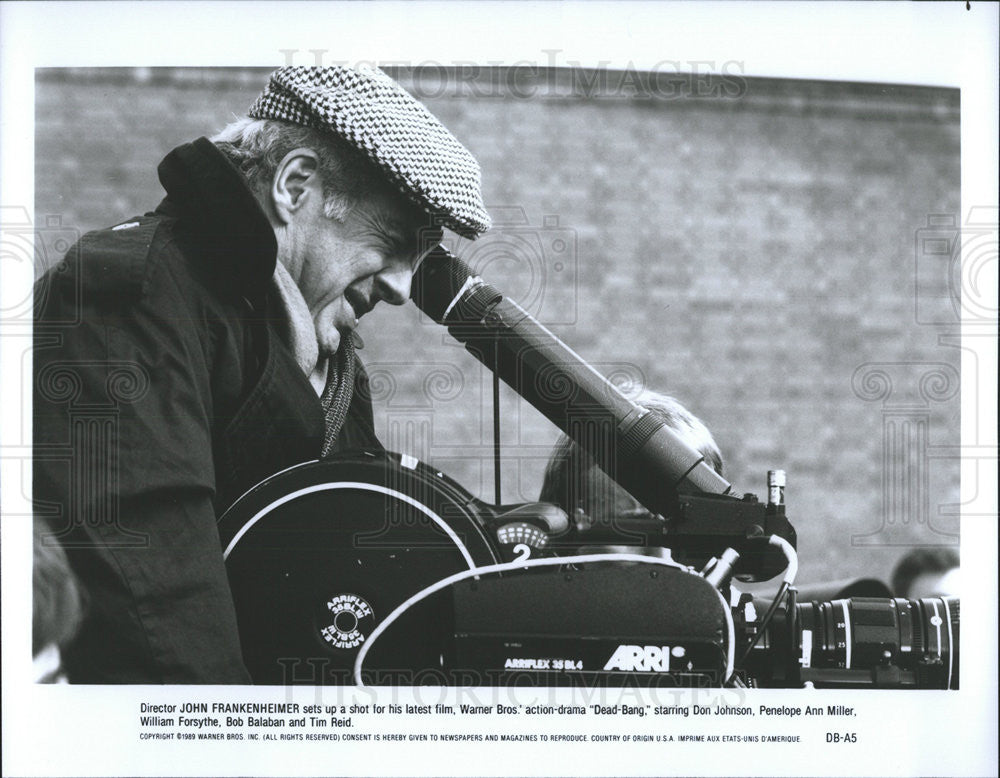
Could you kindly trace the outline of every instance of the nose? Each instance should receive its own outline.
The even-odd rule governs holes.
[[[409,299],[413,272],[412,266],[408,263],[392,263],[375,276],[375,291],[379,298],[393,305],[401,305]]]

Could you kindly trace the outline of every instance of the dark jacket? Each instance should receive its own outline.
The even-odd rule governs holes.
[[[171,151],[158,168],[167,196],[155,212],[85,236],[36,286],[34,428],[36,514],[55,526],[88,597],[88,617],[64,660],[74,682],[178,683],[243,683],[249,680],[242,661],[234,611],[216,527],[217,517],[244,491],[281,468],[319,457],[324,418],[316,393],[277,334],[278,322],[268,299],[277,250],[273,230],[242,177],[214,145],[204,138]],[[341,448],[378,446],[362,384],[341,435]]]

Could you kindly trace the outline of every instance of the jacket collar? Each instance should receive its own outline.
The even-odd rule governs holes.
[[[214,144],[204,136],[170,152],[159,165],[158,174],[167,196],[157,209],[158,213],[178,217],[184,230],[204,252],[213,269],[251,300],[258,299],[266,292],[275,269],[277,245],[273,229],[241,173],[237,170]]]

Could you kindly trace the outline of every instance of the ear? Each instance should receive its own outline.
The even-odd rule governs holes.
[[[312,198],[322,198],[322,185],[320,180],[318,155],[312,149],[303,147],[295,149],[287,153],[276,168],[270,191],[271,203],[277,218],[283,225],[291,222],[297,213],[310,203]]]

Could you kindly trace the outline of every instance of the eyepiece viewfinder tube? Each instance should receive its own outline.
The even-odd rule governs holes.
[[[675,434],[657,414],[629,400],[622,392],[522,308],[493,287],[477,278],[467,265],[439,246],[424,259],[414,277],[411,295],[418,307],[434,320],[449,327],[449,332],[486,366],[493,369],[496,348],[496,369],[501,379],[585,449],[606,472],[654,513],[669,515],[676,501],[678,489],[719,495],[731,492],[730,484],[713,470],[701,455]]]

